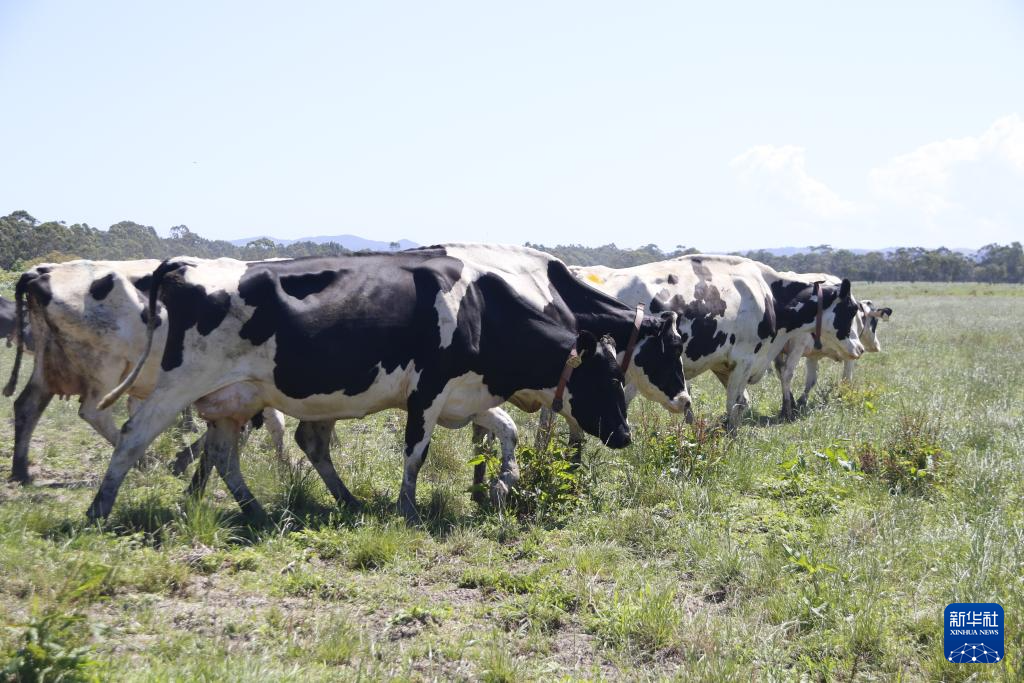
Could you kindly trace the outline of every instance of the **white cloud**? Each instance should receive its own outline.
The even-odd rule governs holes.
[[[872,192],[880,200],[916,207],[930,217],[952,210],[963,208],[957,196],[962,194],[962,180],[969,176],[989,175],[1007,171],[1015,174],[1024,173],[1024,120],[1018,115],[1010,115],[997,120],[982,135],[929,143],[896,158],[870,172],[869,179]]]
[[[815,218],[836,218],[848,215],[856,209],[853,203],[844,200],[824,183],[807,173],[804,148],[796,146],[758,145],[731,160],[730,166],[734,169],[743,185],[770,199],[779,200]]]
[[[854,246],[928,245],[971,246],[1018,239],[1024,222],[1024,117],[1016,113],[998,119],[978,135],[928,143],[872,168],[865,176],[865,186],[850,188],[849,193],[865,197],[856,203],[843,199],[840,194],[807,172],[805,150],[799,146],[756,145],[734,159],[730,165],[741,185],[758,199],[755,211],[773,207],[780,209],[777,214],[763,213],[758,217],[785,238],[798,242],[807,228],[838,228],[837,235]]]

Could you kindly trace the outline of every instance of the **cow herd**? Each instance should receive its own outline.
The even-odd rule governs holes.
[[[396,408],[405,410],[404,467],[397,508],[408,521],[417,522],[416,483],[436,425],[455,429],[473,423],[475,441],[491,434],[501,449],[500,471],[490,493],[499,505],[518,480],[516,424],[500,406],[507,401],[528,412],[543,409],[541,434],[548,434],[556,413],[566,418],[574,443],[590,434],[612,449],[632,442],[626,407],[637,393],[691,420],[690,379],[710,369],[727,389],[727,428],[737,430],[748,405],[747,385],[758,381],[774,363],[783,386],[783,417],[793,417],[792,376],[801,357],[808,358],[807,399],[820,357],[846,361],[845,377],[864,351],[878,351],[877,323],[892,311],[852,297],[850,282],[827,275],[778,272],[763,264],[733,256],[693,255],[626,269],[569,267],[550,255],[529,248],[476,244],[450,244],[397,252],[254,262],[180,257],[162,261],[76,261],[32,267],[17,280],[14,311],[0,308],[18,348],[5,396],[14,394],[25,351],[35,354],[31,376],[14,403],[15,441],[11,479],[28,483],[30,435],[53,396],[79,396],[80,416],[115,447],[108,468],[87,514],[92,519],[108,517],[124,477],[153,441],[185,411],[193,408],[208,425],[195,449],[202,452],[189,490],[197,494],[215,468],[246,514],[258,520],[265,514],[241,475],[239,437],[254,418],[270,428],[279,451],[283,448],[283,413],[300,420],[294,438],[340,505],[359,506],[335,470],[330,451],[334,422]],[[129,420],[118,430],[110,407],[123,394],[129,395]],[[481,484],[486,471],[478,465],[474,479]]]

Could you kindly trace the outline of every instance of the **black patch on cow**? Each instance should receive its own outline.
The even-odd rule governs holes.
[[[115,274],[112,272],[92,282],[89,288],[89,293],[96,301],[104,300],[112,290],[115,282]]]
[[[50,273],[52,271],[52,267],[48,266],[37,266],[36,271],[41,275]]]
[[[771,339],[774,340],[778,331],[776,313],[776,304],[771,298],[766,296],[764,300],[764,312],[761,320],[758,324],[757,331],[758,337],[763,340]]]
[[[671,295],[668,290],[663,290],[652,299],[649,305],[651,312],[671,310],[679,314],[681,327],[688,320],[691,334],[685,350],[686,356],[695,361],[712,354],[729,340],[727,334],[719,329],[719,319],[726,315],[727,305],[716,285],[712,284],[712,271],[699,259],[688,259],[690,265],[698,279],[695,285],[692,297],[685,297],[681,294]]]
[[[729,343],[733,346],[736,342],[736,337],[735,333],[731,333],[729,337]]]
[[[758,342],[755,346],[754,351],[755,354],[762,348],[763,344],[762,342]]]
[[[152,285],[153,278],[152,274],[148,274],[141,277],[136,277],[130,278],[130,281],[135,288],[140,292],[145,294],[148,293]]]
[[[674,274],[669,274],[667,277],[667,282],[670,284],[677,284],[678,282],[678,277]]]
[[[220,325],[225,318],[230,306],[230,294],[225,291],[218,291],[206,297],[198,308],[197,317],[197,330],[201,335],[206,336]]]
[[[187,265],[179,262],[165,262],[160,265],[154,275],[160,282],[160,297],[167,308],[170,323],[167,340],[161,364],[162,370],[169,371],[179,366],[183,363],[184,341],[185,332],[196,326],[201,335],[207,335],[219,326],[226,316],[230,305],[230,293],[221,291],[208,295],[202,285],[187,283],[184,279],[184,271]]]

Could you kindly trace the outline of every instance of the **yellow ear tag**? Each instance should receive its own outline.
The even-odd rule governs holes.
[[[586,279],[596,284],[603,284],[604,280],[595,274],[591,273],[586,276]]]

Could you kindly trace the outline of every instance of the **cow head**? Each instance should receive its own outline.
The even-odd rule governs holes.
[[[863,328],[860,335],[860,339],[867,352],[881,352],[881,346],[877,334],[877,326],[879,320],[888,320],[892,313],[892,309],[888,307],[876,307],[871,300],[861,300],[859,303],[860,310],[863,317]]]
[[[627,420],[622,371],[617,361],[614,341],[609,337],[597,338],[586,330],[578,334],[576,348],[582,363],[571,373],[567,386],[568,399],[564,403],[562,411],[588,433],[595,436],[612,448],[621,448],[629,445],[631,441],[630,429]]]
[[[639,339],[626,375],[627,381],[635,385],[641,394],[672,412],[683,412],[689,407],[691,399],[686,390],[685,380],[681,358],[684,350],[684,344],[678,329],[678,315],[670,310],[658,316],[646,316],[641,324]]]
[[[860,339],[863,330],[864,320],[859,304],[853,297],[851,291],[851,283],[849,279],[843,279],[837,293],[834,286],[822,286],[822,292],[826,306],[823,312],[821,340],[822,344],[838,354],[845,360],[856,360],[864,353],[865,348]],[[829,289],[835,296],[829,297]]]

